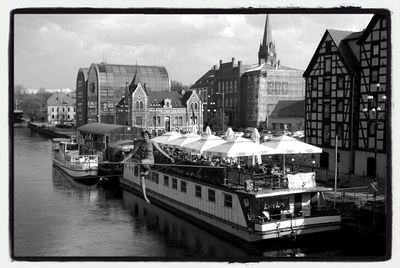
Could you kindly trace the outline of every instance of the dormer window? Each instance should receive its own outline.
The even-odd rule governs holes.
[[[167,98],[167,99],[164,100],[164,107],[169,108],[171,107],[171,100]]]

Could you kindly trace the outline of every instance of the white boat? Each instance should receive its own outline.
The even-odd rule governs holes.
[[[278,177],[272,175],[240,173],[235,169],[229,168],[219,168],[207,166],[201,167],[185,167],[180,164],[176,166],[154,166],[146,180],[147,195],[153,204],[155,203],[204,226],[223,234],[249,242],[285,237],[294,238],[300,235],[337,230],[341,227],[341,217],[337,210],[330,209],[326,204],[323,193],[332,189],[319,186],[315,184],[315,172],[301,173]],[[123,176],[120,180],[121,187],[141,193],[138,163],[133,161],[124,164]]]
[[[90,178],[97,177],[98,173],[98,155],[79,155],[79,147],[77,143],[69,139],[60,138],[56,138],[52,140],[53,164],[59,168],[72,177],[76,179]]]

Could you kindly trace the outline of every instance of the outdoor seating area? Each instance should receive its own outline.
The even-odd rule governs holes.
[[[310,153],[317,153],[322,152],[320,148],[306,144],[293,138],[284,136],[278,137],[272,137],[268,142],[260,144],[258,130],[254,129],[250,139],[247,139],[240,136],[236,136],[230,127],[223,138],[213,135],[208,127],[202,136],[194,133],[190,133],[183,135],[176,132],[169,132],[157,137],[153,138],[166,152],[174,158],[176,167],[170,166],[165,169],[177,175],[186,176],[195,179],[223,184],[229,187],[242,188],[248,191],[257,191],[264,188],[281,189],[288,188],[288,180],[287,175],[293,175],[305,172],[311,172],[311,167],[301,167],[292,163],[289,168],[285,164],[285,157],[281,158],[274,157],[269,159],[263,163],[260,155],[280,155]],[[156,155],[156,163],[162,163],[164,157]]]

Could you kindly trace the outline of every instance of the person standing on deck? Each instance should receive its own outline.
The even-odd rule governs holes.
[[[162,153],[165,157],[169,158],[174,163],[174,159],[171,157],[160,148],[158,144],[150,139],[152,137],[148,131],[142,131],[141,135],[143,139],[141,143],[134,147],[134,148],[122,162],[123,163],[125,162],[137,153],[140,149],[144,156],[141,160],[140,171],[140,181],[143,195],[146,202],[150,203],[149,199],[147,198],[145,181],[146,177],[149,173],[150,165],[154,164],[154,157],[153,152],[155,148]]]

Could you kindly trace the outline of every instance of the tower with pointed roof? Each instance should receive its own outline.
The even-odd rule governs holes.
[[[277,61],[276,58],[277,54],[275,50],[275,44],[272,40],[272,36],[271,29],[269,25],[269,19],[268,15],[266,15],[266,19],[264,32],[263,41],[260,45],[258,55],[258,64],[260,65],[264,63],[267,63],[272,66],[275,66]]]

